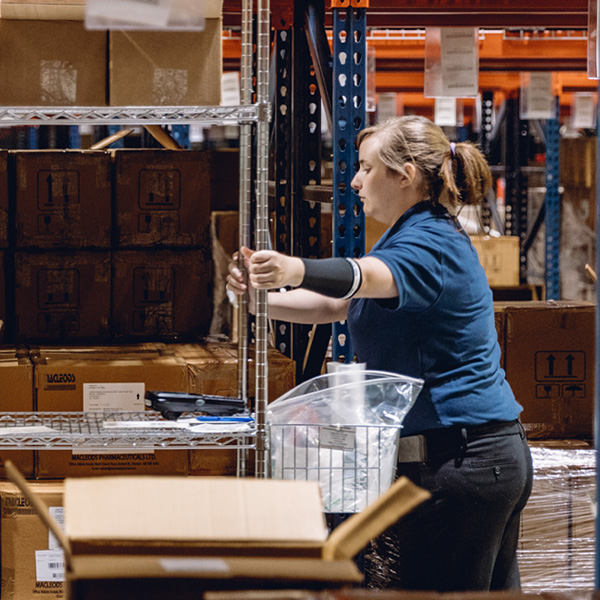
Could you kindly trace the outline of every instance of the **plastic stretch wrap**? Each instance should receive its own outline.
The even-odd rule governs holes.
[[[423,384],[421,380],[390,373],[356,369],[322,375],[301,384],[269,405],[266,415],[270,433],[271,473],[272,478],[320,481],[325,511],[349,513],[362,510],[390,486],[395,474],[399,428],[421,389]]]
[[[595,450],[584,442],[572,441],[547,440],[530,444],[534,467],[534,480],[532,494],[522,515],[518,551],[518,557],[523,593],[561,592],[572,591],[588,592],[594,590],[595,518]],[[395,567],[401,559],[395,549],[394,528],[390,529],[370,545],[365,554],[365,579],[367,587],[381,589],[402,587]]]
[[[522,516],[518,555],[523,591],[535,593],[549,591],[592,591],[594,586],[595,524],[596,511],[595,450],[581,442],[570,442],[549,441],[531,444],[534,467],[534,482],[532,494]]]

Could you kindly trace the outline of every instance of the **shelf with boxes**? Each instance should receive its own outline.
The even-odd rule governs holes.
[[[197,395],[228,397],[237,397],[238,351],[236,343],[206,342],[200,343],[143,343],[96,346],[36,346],[0,349],[0,380],[3,391],[2,411],[0,415],[0,479],[3,473],[2,464],[7,459],[12,460],[27,478],[49,479],[121,472],[152,474],[237,474],[239,452],[251,455],[256,446],[256,422],[251,420],[211,422],[197,419],[200,413],[182,413],[176,421],[162,417],[162,413],[145,405],[144,398],[147,391],[158,390]],[[266,393],[269,400],[274,400],[295,386],[295,362],[271,347],[268,352],[269,379]],[[256,352],[251,347],[248,352],[249,398],[255,398]]]
[[[219,106],[222,65],[220,2],[216,15],[208,15],[205,31],[200,34],[176,32],[107,32],[87,32],[80,21],[50,21],[22,20],[22,13],[14,14],[15,20],[3,19],[0,25],[0,44],[3,48],[0,72],[7,84],[0,93],[0,125],[150,125],[216,123],[240,125],[240,177],[240,231],[245,233],[249,219],[251,154],[256,157],[256,231],[263,232],[268,230],[267,190],[268,134],[271,109],[268,99],[269,45],[270,20],[268,2],[257,2],[255,29],[252,24],[253,4],[245,0],[242,9],[242,33],[241,106]],[[260,293],[257,298],[255,369],[255,404],[256,426],[249,434],[228,436],[226,441],[204,434],[181,441],[181,432],[171,440],[170,424],[164,425],[165,431],[148,435],[147,415],[134,427],[135,435],[120,431],[115,445],[138,447],[142,444],[192,447],[196,444],[220,447],[231,442],[235,447],[256,445],[257,474],[263,475],[266,445],[265,418],[268,359],[267,345],[266,294]],[[101,448],[110,442],[105,429],[124,429],[121,425],[102,426],[92,436],[90,418],[98,416],[79,412],[74,423],[59,427],[60,435],[54,442],[51,437],[13,437],[12,429],[19,422],[24,427],[57,429],[55,424],[27,424],[27,418],[36,420],[44,410],[37,395],[35,407],[39,413],[27,413],[25,421],[18,421],[17,413],[0,413],[5,422],[0,425],[0,447],[26,448],[46,444],[50,448],[87,444]],[[10,87],[14,72],[29,73],[28,88],[20,82]],[[267,247],[267,237],[260,232],[256,242],[257,250]],[[83,439],[70,430],[71,425],[87,430]],[[247,340],[242,336],[240,356],[248,355]],[[245,331],[244,313],[240,310],[240,331]],[[257,70],[252,74],[252,56],[256,52]],[[36,256],[34,248],[27,248],[26,259]],[[255,102],[252,97],[253,74],[256,82]],[[253,124],[256,128],[256,145],[251,138]],[[253,368],[244,359],[241,370]],[[237,368],[231,382],[240,378]],[[67,407],[55,408],[64,415]],[[232,395],[241,394],[237,388]],[[36,282],[40,281],[38,268]]]

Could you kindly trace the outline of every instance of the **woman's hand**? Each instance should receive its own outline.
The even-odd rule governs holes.
[[[247,269],[247,261],[244,257],[244,269],[242,269],[241,262],[243,255],[241,248],[240,252],[236,252],[233,256],[231,261],[228,266],[229,273],[227,277],[227,283],[226,287],[228,295],[240,296],[247,293],[248,305],[248,309],[253,315],[255,303],[255,292],[254,288],[246,283],[246,278],[245,269]]]
[[[253,251],[246,248],[241,248],[251,284],[254,288],[267,290],[272,289],[276,289],[288,286],[295,287],[299,286],[302,282],[305,270],[303,261],[298,258],[289,256],[270,250]]]

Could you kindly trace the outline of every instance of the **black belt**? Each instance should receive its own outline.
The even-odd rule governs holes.
[[[400,438],[399,457],[399,462],[412,462],[426,460],[440,454],[454,453],[465,449],[468,443],[475,440],[489,437],[514,435],[518,434],[524,437],[524,431],[519,419],[511,421],[494,422],[478,425],[455,426],[426,431],[416,435]]]

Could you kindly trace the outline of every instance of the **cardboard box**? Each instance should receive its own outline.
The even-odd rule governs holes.
[[[191,393],[210,394],[232,397],[238,397],[238,370],[237,345],[227,343],[221,344],[208,343],[204,344],[171,344],[167,347],[176,355],[185,361],[188,371],[189,381],[188,388]],[[189,450],[189,475],[213,476],[237,475],[238,450],[234,447],[225,447],[221,449]],[[295,362],[271,347],[267,352],[268,364],[268,375],[267,390],[269,402],[274,400],[294,387],[296,367]],[[248,376],[249,389],[248,393],[251,398],[255,395],[255,365],[253,349],[249,349]],[[253,451],[240,450],[246,458],[246,468],[249,474],[254,472],[255,460]]]
[[[1,411],[6,413],[27,412],[33,412],[33,366],[25,351],[6,348],[0,350],[0,387],[3,391],[2,406]],[[33,449],[13,450],[4,450],[0,445],[0,478],[5,478],[4,463],[7,459],[12,461],[26,478],[34,478],[34,453]]]
[[[208,154],[202,151],[157,150],[124,150],[114,151],[115,179],[116,243],[118,247],[154,247],[158,245],[181,247],[210,247],[210,166]]]
[[[22,600],[40,598],[48,600],[62,600],[65,596],[65,571],[63,551],[50,533],[48,526],[41,521],[25,495],[13,483],[3,482],[0,486],[0,521],[1,582],[0,593],[3,599]],[[57,520],[63,520],[63,485],[58,482],[36,482],[29,484],[37,497]]]
[[[108,251],[73,251],[17,251],[14,256],[15,284],[15,340],[22,341],[74,340],[101,342],[110,338],[111,255]]]
[[[210,250],[199,249],[195,250],[121,250],[113,252],[113,264],[112,309],[115,340],[149,338],[167,340],[201,338],[207,334],[212,316],[212,278],[213,268]]]
[[[100,151],[54,150],[11,151],[15,184],[15,209],[16,247],[21,248],[88,249],[92,248],[111,249],[111,175],[110,154]]]
[[[224,255],[230,258],[239,248],[239,211],[212,211],[210,216],[211,222],[211,230],[213,245],[213,249],[215,242],[219,244],[223,251]]]
[[[490,286],[514,286],[519,284],[520,248],[519,236],[506,236],[496,237],[471,235],[470,238],[479,256],[480,261],[486,273],[488,280]]]
[[[240,169],[240,164],[239,149],[231,148],[223,148],[210,151],[211,169],[211,185],[210,183],[211,194],[210,205],[211,211],[237,211],[240,204],[239,191]]]
[[[585,303],[559,301],[523,302],[505,303],[505,368],[508,380],[514,391],[517,400],[523,407],[521,418],[529,438],[593,438],[595,339],[595,306]]]
[[[9,245],[9,228],[8,224],[9,202],[8,177],[8,151],[0,151],[0,248],[7,248]]]
[[[237,396],[238,353],[237,345],[232,343],[191,343],[189,344],[168,344],[167,348],[177,356],[185,360],[187,366],[189,379],[189,392],[194,393],[216,394],[226,396]],[[287,392],[295,386],[296,362],[273,348],[268,348],[267,352],[268,368],[268,400],[272,401]],[[249,394],[252,398],[255,394],[255,352],[253,347],[248,349],[248,372]]]
[[[152,599],[162,597],[167,577],[172,589],[182,590],[187,599],[191,578],[196,580],[196,590],[289,588],[316,589],[336,587],[361,581],[361,576],[351,559],[367,542],[428,498],[430,493],[415,486],[406,478],[400,479],[364,511],[345,521],[328,538],[319,488],[317,482],[240,478],[142,478],[66,479],[64,492],[65,524],[63,533],[15,469],[10,467],[11,479],[27,492],[41,518],[51,527],[64,549],[67,566],[68,596],[88,600],[90,596],[123,598],[122,579],[127,594],[135,580],[136,597]],[[105,593],[119,590],[115,596]]]
[[[144,411],[144,395],[147,390],[187,391],[187,375],[185,363],[176,357],[162,356],[143,357],[138,354],[93,352],[76,358],[66,358],[64,353],[47,350],[32,357],[34,365],[35,406],[37,411],[80,411],[91,412],[103,410]],[[158,450],[146,449],[129,451],[107,448],[105,452],[78,450],[45,450],[36,452],[36,477],[40,479],[102,475],[121,473],[132,474],[185,475],[188,469],[188,456],[186,450]]]
[[[219,105],[221,101],[222,49],[222,18],[207,18],[204,31],[198,32],[172,31],[128,31],[110,30],[109,35],[109,102],[111,106]]]
[[[4,83],[0,88],[0,106],[106,106],[106,32],[86,30],[82,21],[47,21],[0,19],[0,46],[3,50],[0,59],[0,80]]]

